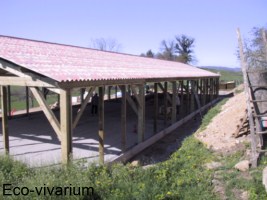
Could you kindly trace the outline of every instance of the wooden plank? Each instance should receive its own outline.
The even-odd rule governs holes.
[[[144,141],[144,127],[145,123],[144,112],[145,107],[144,103],[145,104],[144,100],[145,96],[144,89],[144,85],[139,85],[138,88],[139,86],[139,90],[140,106],[139,104],[137,108],[138,110],[138,122],[137,129],[138,139],[138,143],[140,143]]]
[[[163,130],[159,132],[143,142],[138,144],[128,151],[124,153],[110,162],[110,163],[121,162],[126,162],[136,155],[143,151],[145,149],[149,147],[153,144],[161,139],[191,119],[200,112],[197,109],[196,111],[188,115],[180,120],[174,124]],[[201,108],[201,112],[202,112],[208,108],[216,103],[220,99],[215,99],[215,100],[209,103]]]
[[[85,99],[81,105],[80,109],[73,123],[73,129],[76,128],[77,125],[82,115],[83,114],[86,107],[90,99],[91,96],[92,98],[92,95],[95,89],[95,87],[91,87],[91,89],[90,87],[87,95]]]
[[[60,97],[60,117],[61,127],[60,125],[61,133],[61,143],[62,159],[62,163],[65,164],[69,164],[72,159],[72,112],[71,92],[70,90],[61,90]]]
[[[99,145],[99,163],[103,165],[104,163],[104,87],[99,87],[99,103],[98,107],[99,111],[98,116],[98,127]]]
[[[42,94],[39,90],[39,89],[34,87],[30,87],[30,89],[36,99],[38,103],[42,109],[49,122],[53,128],[57,135],[59,140],[61,140],[61,136],[60,125],[56,117],[52,111],[51,110],[49,106],[46,102]]]
[[[173,125],[176,121],[177,111],[176,105],[177,107],[176,102],[178,97],[179,99],[177,92],[177,82],[175,81],[173,82],[172,83],[172,111],[171,115],[172,113],[171,118],[172,123]]]
[[[154,116],[153,127],[154,133],[156,133],[158,128],[157,124],[158,122],[158,110],[159,112],[158,107],[158,84],[156,83],[154,83]]]
[[[1,86],[1,98],[2,120],[2,131],[4,147],[5,154],[8,154],[9,152],[9,137],[8,120],[8,116],[7,93],[7,87],[5,86]]]
[[[124,85],[120,86],[120,88],[122,93],[121,104],[121,144],[122,152],[125,152],[126,148],[126,121],[127,123],[126,118],[126,111],[127,107],[125,106],[127,106],[126,97],[126,87],[127,86]]]
[[[247,69],[247,63],[246,63],[243,51],[243,47],[241,35],[239,29],[237,29],[238,42],[239,46],[240,60],[242,68],[243,75],[244,87],[246,95],[246,101],[248,113],[249,122],[250,126],[251,137],[251,146],[252,150],[251,155],[251,163],[253,168],[257,167],[258,161],[258,156],[259,156],[257,152],[257,142],[254,127],[255,127],[253,119],[251,107],[250,102],[250,92],[248,86],[248,79],[246,71]]]

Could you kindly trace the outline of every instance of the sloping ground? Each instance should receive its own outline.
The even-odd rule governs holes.
[[[234,148],[240,143],[240,139],[235,139],[232,135],[235,131],[240,120],[243,116],[245,112],[246,106],[245,96],[244,92],[238,94],[231,98],[223,105],[222,110],[218,115],[213,118],[212,122],[208,125],[206,129],[197,133],[196,136],[197,138],[207,145],[207,147],[215,151],[220,151],[218,152],[226,153],[230,151]]]

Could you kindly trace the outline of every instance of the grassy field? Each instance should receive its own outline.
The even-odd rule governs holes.
[[[237,84],[243,83],[243,77],[242,72],[237,72],[224,70],[210,69],[206,68],[204,69],[215,73],[220,73],[221,77],[220,78],[221,81],[236,81]]]
[[[94,164],[85,167],[83,160],[67,166],[46,168],[31,169],[24,165],[7,157],[0,156],[0,183],[4,188],[4,184],[12,184],[7,186],[12,190],[5,190],[9,195],[13,189],[17,187],[21,188],[25,187],[38,192],[31,192],[27,195],[13,196],[3,196],[3,188],[0,192],[1,199],[34,199],[99,199],[130,200],[134,199],[139,200],[147,199],[170,200],[182,199],[215,200],[220,198],[213,192],[213,188],[212,181],[215,170],[210,170],[205,167],[205,163],[218,160],[224,163],[224,167],[220,168],[229,199],[234,199],[231,192],[233,188],[239,188],[246,189],[249,193],[250,199],[266,199],[266,194],[261,183],[261,177],[259,171],[251,170],[252,179],[248,180],[243,179],[237,180],[237,175],[241,173],[233,169],[233,165],[242,157],[242,153],[237,153],[232,156],[228,157],[219,158],[210,151],[192,135],[184,140],[182,146],[166,161],[145,169],[140,166],[134,167],[130,165],[116,164],[109,166],[98,166]],[[212,119],[221,110],[221,106],[225,103],[226,100],[220,103],[209,111],[204,117],[200,129],[203,130]],[[61,196],[61,189],[69,188],[71,187],[80,187],[87,188],[91,187],[91,195],[81,194],[76,196],[68,190],[66,196]],[[48,189],[46,188],[46,195],[44,195],[44,189],[40,192],[41,187],[48,187],[53,196],[48,196]],[[260,170],[266,164],[266,160],[261,161]],[[51,192],[53,186],[55,189]],[[24,189],[25,194],[28,191]]]

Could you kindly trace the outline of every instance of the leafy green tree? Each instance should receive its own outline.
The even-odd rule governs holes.
[[[155,55],[151,49],[149,49],[146,53],[142,53],[140,56],[144,57],[148,57],[153,58],[155,57]]]
[[[174,50],[178,55],[176,59],[178,61],[185,63],[190,63],[194,61],[195,59],[193,54],[194,52],[193,50],[195,39],[187,36],[185,35],[175,36],[176,41],[175,46],[175,50]]]

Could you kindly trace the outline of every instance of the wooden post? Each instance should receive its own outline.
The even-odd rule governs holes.
[[[258,157],[259,155],[257,151],[257,137],[255,133],[254,122],[253,117],[250,100],[250,96],[251,94],[248,86],[247,67],[247,63],[246,63],[243,51],[243,47],[241,35],[239,29],[237,29],[238,40],[239,46],[240,60],[243,74],[244,86],[246,97],[246,101],[248,113],[248,117],[249,121],[251,137],[250,136],[251,142],[251,150],[252,148],[251,157],[251,164],[253,168],[257,167],[258,161]]]
[[[2,128],[3,140],[5,153],[8,154],[9,152],[9,139],[8,122],[8,118],[7,97],[7,87],[5,86],[1,86],[1,100],[2,118]]]
[[[159,84],[155,83],[154,84],[154,127],[153,125],[154,129],[154,134],[157,133],[157,124],[158,120],[157,122],[158,116],[158,87],[157,85]]]
[[[191,88],[190,93],[191,91],[190,100],[190,105],[191,109],[190,107],[190,113],[194,112],[195,108],[195,100],[194,95],[195,85],[195,81],[191,80],[190,82],[191,84]]]
[[[72,108],[71,95],[71,91],[69,90],[61,90],[60,93],[60,115],[61,139],[62,159],[62,163],[64,164],[68,164],[72,158]]]
[[[80,103],[82,104],[84,101],[85,88],[81,88],[80,91]]]
[[[210,78],[210,101],[214,100],[213,99],[214,94],[213,96],[213,91],[214,85],[213,78]]]
[[[7,99],[8,103],[7,108],[8,106],[8,115],[10,119],[11,116],[11,112],[12,108],[11,103],[11,90],[10,86],[7,86]]]
[[[112,99],[111,98],[111,87],[113,86],[108,86],[108,100]]]
[[[265,51],[265,59],[267,62],[267,42],[265,30],[266,29],[262,28],[262,37]]]
[[[184,110],[185,112],[184,105],[184,82],[182,81],[180,81],[181,94],[180,103],[180,109],[181,117],[185,116],[184,115]]]
[[[98,116],[98,124],[99,128],[98,132],[99,138],[99,162],[100,164],[104,164],[104,87],[102,86],[103,87],[99,87],[99,95]]]
[[[126,87],[127,86],[123,85],[120,87],[122,95],[121,102],[121,144],[122,152],[125,152],[126,148],[126,113],[127,109],[126,104],[127,106],[126,101]]]
[[[144,141],[144,131],[145,121],[144,114],[145,110],[144,93],[144,85],[139,85],[139,94],[138,96],[140,104],[138,104],[138,143],[140,143]]]
[[[29,115],[29,89],[26,85],[26,100],[25,98],[26,102],[26,111],[28,117]]]
[[[116,84],[115,89],[115,97],[117,100],[117,95],[118,89]]]
[[[174,81],[172,83],[172,113],[171,120],[173,125],[176,121],[176,116],[177,112],[176,103],[177,98],[179,98],[177,94],[177,83],[178,82]]]
[[[167,113],[168,102],[167,97],[168,83],[166,82],[164,82],[164,125],[166,128],[167,124],[167,116],[168,118]]]

